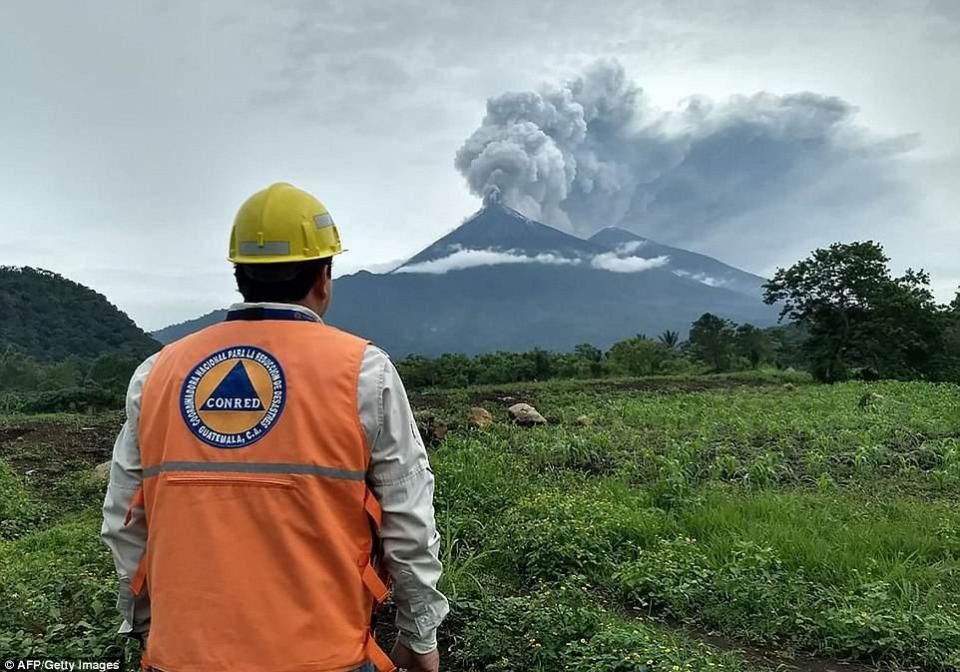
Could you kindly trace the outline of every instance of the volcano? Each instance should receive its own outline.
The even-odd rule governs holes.
[[[694,321],[706,312],[763,327],[776,323],[777,311],[761,301],[763,279],[704,255],[663,245],[621,229],[604,229],[587,241],[532,220],[497,202],[492,201],[465,222],[388,273],[376,274],[364,271],[337,279],[333,304],[326,318],[329,323],[372,340],[396,358],[411,354],[435,355],[447,352],[475,353],[502,350],[518,351],[538,348],[566,351],[583,342],[604,348],[638,333],[654,335],[669,329],[686,334]],[[155,337],[166,343],[223,318],[220,311],[155,333]]]

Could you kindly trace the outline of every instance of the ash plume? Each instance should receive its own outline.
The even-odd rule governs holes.
[[[897,157],[914,146],[915,138],[876,139],[852,121],[857,110],[840,98],[804,93],[781,95],[762,93],[715,102],[703,97],[688,98],[677,110],[658,110],[616,61],[601,61],[589,66],[582,75],[559,86],[544,86],[538,91],[508,93],[489,99],[483,122],[463,144],[454,161],[472,191],[486,200],[498,199],[527,216],[580,235],[588,235],[606,226],[620,226],[668,243],[714,243],[714,249],[726,246],[736,255],[745,243],[801,227],[829,232],[839,221],[853,227],[859,217],[866,220],[864,204],[876,204],[898,192]]]

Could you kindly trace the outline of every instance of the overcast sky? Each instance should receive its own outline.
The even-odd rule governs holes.
[[[408,257],[457,225],[481,204],[454,163],[457,153],[484,122],[487,99],[510,92],[541,91],[579,78],[599,59],[615,59],[653,117],[675,123],[692,98],[724,120],[788,101],[806,101],[790,119],[830,109],[830,137],[842,126],[844,154],[821,152],[804,164],[805,182],[793,192],[787,179],[771,188],[760,180],[730,179],[751,156],[726,150],[695,166],[697,181],[684,180],[685,189],[705,191],[716,206],[717,191],[738,190],[738,199],[724,198],[716,224],[695,207],[702,195],[690,194],[687,210],[633,212],[629,225],[649,237],[711,254],[750,271],[768,274],[822,244],[870,236],[884,243],[896,269],[923,266],[932,273],[939,298],[950,299],[960,279],[960,3],[955,0],[851,1],[694,0],[571,2],[504,0],[447,3],[413,0],[372,3],[353,0],[55,2],[14,0],[0,4],[0,263],[46,267],[101,291],[148,330],[196,316],[235,300],[226,249],[232,215],[247,195],[275,181],[289,181],[315,193],[330,207],[349,250],[337,266],[342,271]]]

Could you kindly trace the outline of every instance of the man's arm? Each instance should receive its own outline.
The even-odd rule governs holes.
[[[112,553],[119,580],[117,608],[123,620],[118,633],[141,638],[149,631],[150,619],[149,597],[145,594],[139,598],[131,593],[130,581],[136,572],[145,548],[147,539],[147,528],[142,509],[134,512],[134,518],[125,525],[125,517],[130,504],[142,482],[142,469],[138,439],[140,403],[144,383],[156,359],[155,354],[140,365],[131,379],[126,398],[126,420],[115,442],[109,483],[104,501],[101,537]]]
[[[436,526],[433,504],[434,477],[401,380],[393,364],[380,349],[370,346],[365,353],[361,370],[358,401],[361,419],[372,455],[368,478],[372,489],[379,499],[383,512],[381,536],[385,565],[393,581],[400,642],[417,654],[429,653],[437,647],[437,629],[449,610],[447,599],[436,589],[442,568],[438,556],[440,538]]]

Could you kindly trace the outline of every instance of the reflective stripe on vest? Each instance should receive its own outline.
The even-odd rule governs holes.
[[[139,434],[143,471],[143,505],[149,531],[148,548],[135,581],[137,590],[150,592],[151,628],[145,659],[164,672],[193,672],[197,670],[344,672],[371,660],[381,671],[393,668],[370,634],[371,610],[390,593],[371,560],[381,509],[365,482],[370,458],[357,408],[357,383],[366,342],[319,323],[296,311],[254,308],[231,312],[227,321],[164,347],[144,387]]]
[[[337,479],[360,481],[365,481],[365,471],[348,470],[308,464],[259,463],[241,462],[197,462],[175,461],[161,463],[143,470],[143,479],[153,478],[161,473],[178,472],[252,473],[273,474],[296,474],[320,476]]]

